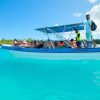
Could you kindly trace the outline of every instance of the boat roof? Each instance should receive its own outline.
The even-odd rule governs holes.
[[[35,29],[35,30],[45,33],[57,33],[68,32],[76,30],[74,29],[80,30],[84,30],[84,24],[82,23],[77,23],[73,24],[63,25],[50,27],[39,28]]]

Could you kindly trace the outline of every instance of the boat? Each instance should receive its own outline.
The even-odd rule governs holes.
[[[67,32],[74,31],[74,29],[77,29],[81,31],[82,30],[84,30],[84,24],[82,23],[75,23],[77,24],[72,24],[57,26],[49,27],[34,29],[41,32],[44,32],[48,37],[48,38],[50,41],[52,45],[52,48],[51,49],[41,48],[40,49],[36,48],[27,48],[18,46],[6,45],[2,45],[1,48],[3,49],[16,51],[27,52],[42,53],[100,53],[100,48],[73,48],[66,40],[65,42],[65,38],[61,35],[57,33]],[[52,41],[49,36],[49,34],[54,34],[59,38],[63,40],[66,44],[67,45],[71,48],[65,48],[67,47],[63,48],[55,48]]]
[[[54,48],[48,49],[46,49],[42,48],[44,49],[40,48],[41,49],[35,48],[26,48],[18,46],[6,45],[2,45],[1,47],[2,49],[11,50],[17,51],[28,52],[32,52],[37,53],[35,52],[40,53],[91,53],[100,52],[100,48],[58,48],[52,49]]]

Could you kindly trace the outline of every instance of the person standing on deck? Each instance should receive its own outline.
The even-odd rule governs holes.
[[[88,48],[92,48],[92,39],[93,41],[92,34],[91,26],[92,24],[92,20],[90,19],[90,15],[88,13],[86,16],[86,21],[84,26],[86,27],[84,27],[86,31],[86,36],[87,46]]]
[[[76,29],[75,28],[76,38],[76,42],[77,48],[81,48],[81,36],[80,32]]]

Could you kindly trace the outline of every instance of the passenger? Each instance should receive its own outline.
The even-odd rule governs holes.
[[[51,40],[47,40],[46,42],[45,40],[44,47],[44,48],[49,49],[53,48],[52,47],[52,45],[50,41]]]
[[[65,47],[65,42],[64,41],[60,41],[62,47]]]
[[[76,42],[77,48],[81,48],[81,37],[80,32],[76,29],[75,28],[76,38]]]
[[[14,39],[13,44],[15,46],[19,46],[20,44],[18,40],[16,39]]]
[[[35,48],[43,48],[44,46],[42,42],[38,42],[38,46]]]
[[[75,48],[78,47],[76,45],[76,41],[73,39],[70,40],[70,45]]]
[[[60,43],[59,41],[57,47],[60,48],[64,48],[65,46],[65,45],[64,41],[60,41]]]
[[[31,48],[34,48],[35,46],[34,42],[30,42]]]
[[[33,41],[34,47],[35,48],[38,46],[36,41]]]
[[[50,49],[52,48],[51,42],[49,40],[47,43],[47,48]]]
[[[27,41],[25,40],[23,40],[21,46],[24,47],[29,47],[29,45]]]
[[[55,48],[57,48],[58,43],[57,42],[56,40],[54,43]]]
[[[34,46],[33,42],[28,42],[27,48],[33,48]]]

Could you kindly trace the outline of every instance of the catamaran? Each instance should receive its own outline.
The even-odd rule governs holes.
[[[97,53],[99,52],[100,54],[100,48],[76,48],[72,47],[68,41],[66,41],[66,39],[60,34],[58,33],[69,32],[74,31],[74,29],[81,30],[79,31],[84,30],[84,24],[82,23],[75,23],[77,24],[72,24],[57,26],[49,27],[34,29],[37,31],[39,31],[44,33],[48,36],[48,40],[49,39],[52,46],[52,48],[43,48],[37,49],[39,48],[27,48],[23,47],[25,48],[18,46],[6,45],[2,45],[1,48],[4,49],[18,51],[27,52],[42,53]],[[55,48],[55,47],[52,41],[49,36],[49,34],[54,34],[60,39],[64,41],[66,45],[70,47],[71,48],[64,47],[66,48]]]

